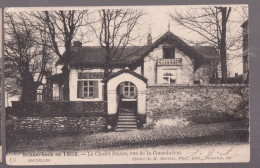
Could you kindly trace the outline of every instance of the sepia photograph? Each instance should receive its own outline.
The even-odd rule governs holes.
[[[1,86],[0,91],[0,164],[2,161],[2,137],[1,139],[2,135],[1,129],[2,127],[2,39],[3,41],[2,34],[2,10],[0,7],[0,88]]]
[[[4,46],[5,76],[6,160],[7,165],[64,165],[117,164],[151,164],[174,163],[217,163],[250,162],[249,103],[249,51],[248,42],[249,26],[248,5],[220,5],[116,6],[105,7],[101,6],[92,7],[4,8]]]

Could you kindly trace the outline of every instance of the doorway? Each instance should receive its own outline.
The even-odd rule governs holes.
[[[125,131],[138,129],[137,128],[137,89],[135,85],[131,82],[123,82],[119,84],[117,88],[118,102],[117,120],[116,131]]]
[[[120,108],[124,108],[126,110],[131,111],[135,113],[137,112],[137,87],[131,82],[126,81],[121,83],[120,83],[117,88],[118,102],[118,107]]]

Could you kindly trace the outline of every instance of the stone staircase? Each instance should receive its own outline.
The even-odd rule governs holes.
[[[118,115],[117,127],[116,127],[115,131],[119,132],[126,131],[137,130],[137,122],[136,117],[133,110],[130,110],[126,108],[120,108]]]

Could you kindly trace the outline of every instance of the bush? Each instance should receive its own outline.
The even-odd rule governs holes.
[[[249,120],[249,96],[248,91],[246,92],[247,91],[243,91],[247,93],[248,94],[242,93],[240,94],[244,95],[243,98],[243,100],[239,103],[238,107],[234,110],[234,116],[239,119],[242,119]]]

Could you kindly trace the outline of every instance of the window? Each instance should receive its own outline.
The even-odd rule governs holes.
[[[77,97],[80,98],[98,98],[99,96],[98,90],[99,92],[98,83],[100,81],[94,80],[86,80],[84,81],[78,81]]]
[[[65,99],[63,99],[64,85],[59,85],[59,101],[63,101]]]
[[[163,49],[163,58],[166,59],[175,59],[175,47],[171,46],[164,46]]]
[[[164,81],[163,84],[175,84],[176,82],[176,80],[169,76],[167,77],[163,77]]]
[[[163,70],[163,84],[175,84],[176,82],[176,70],[172,69],[168,69],[170,70]]]
[[[94,91],[93,86],[93,81],[84,81],[84,87],[83,85],[84,91],[84,97],[89,98],[93,98],[93,89]]]
[[[136,88],[134,84],[130,82],[124,82],[123,89],[123,97],[126,98],[135,98],[136,96]]]
[[[42,95],[42,90],[37,90],[37,101],[40,102],[43,100]]]
[[[243,58],[243,67],[244,65],[243,69],[243,73],[247,72],[249,70],[248,59],[248,55],[244,55]]]

